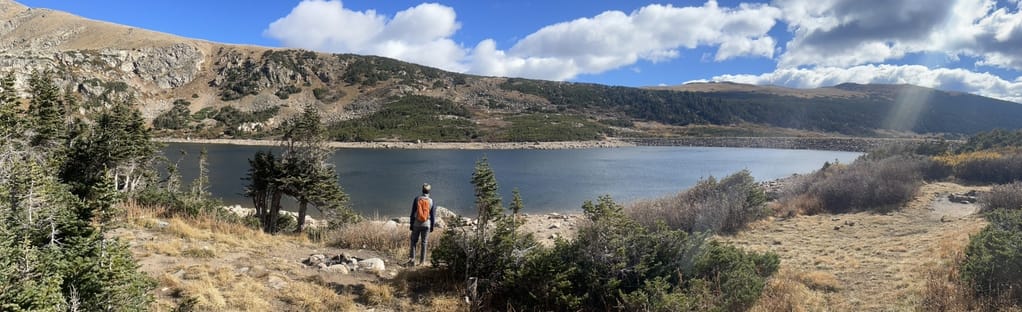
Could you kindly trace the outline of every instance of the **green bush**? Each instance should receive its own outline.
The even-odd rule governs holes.
[[[190,117],[191,113],[188,107],[190,102],[182,100],[176,100],[171,109],[157,116],[153,121],[153,128],[158,129],[164,129],[177,130],[187,128],[191,119]]]
[[[676,195],[663,198],[638,202],[632,205],[628,211],[629,215],[648,227],[653,227],[659,222],[663,222],[669,227],[689,232],[701,232],[705,231],[731,233],[741,229],[746,224],[766,216],[765,204],[767,199],[763,189],[756,184],[749,171],[743,170],[718,181],[713,177],[701,180],[693,187]]]
[[[983,211],[993,211],[997,209],[1022,210],[1022,182],[1013,182],[1015,183],[993,186],[990,192],[982,195],[979,200]]]
[[[553,248],[534,247],[523,257],[512,248],[493,255],[495,262],[515,264],[501,268],[501,277],[480,283],[486,295],[485,306],[501,309],[512,307],[517,310],[558,311],[599,310],[631,311],[635,310],[660,311],[743,310],[754,304],[765,284],[766,279],[776,271],[779,261],[776,255],[748,253],[728,245],[706,241],[706,235],[692,235],[663,226],[648,228],[627,217],[622,208],[606,195],[596,203],[587,202],[583,207],[589,223],[580,227],[576,238],[570,241],[558,240]],[[458,270],[460,263],[442,262],[442,267],[456,276],[464,272]],[[446,235],[440,245],[452,245],[454,235]]]
[[[329,133],[335,139],[342,141],[369,141],[395,139],[410,141],[418,140],[429,141],[467,141],[478,137],[478,132],[475,123],[469,120],[470,112],[464,107],[448,100],[423,96],[405,96],[385,105],[381,110],[363,118],[343,121],[330,126]]]
[[[1022,210],[1008,210],[1000,209],[987,214],[990,224],[979,233],[971,238],[966,250],[960,273],[963,280],[971,285],[978,295],[989,298],[1007,299],[1018,305],[1022,304]]]

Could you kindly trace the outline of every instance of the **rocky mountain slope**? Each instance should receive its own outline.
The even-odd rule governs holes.
[[[585,140],[614,136],[644,136],[691,132],[665,129],[703,125],[763,129],[751,132],[782,133],[779,128],[869,136],[886,130],[945,133],[969,133],[995,128],[1022,128],[1022,105],[974,96],[928,90],[921,103],[907,108],[909,113],[925,115],[902,123],[883,121],[906,111],[896,97],[860,89],[911,88],[902,86],[882,87],[845,85],[827,89],[805,90],[718,84],[708,89],[690,85],[674,91],[465,75],[379,57],[219,44],[82,18],[64,12],[27,7],[10,0],[0,0],[0,71],[15,71],[21,91],[33,71],[50,71],[61,88],[79,93],[86,105],[101,105],[106,101],[135,100],[145,116],[164,136],[224,138],[273,136],[272,131],[285,118],[307,104],[316,105],[331,127],[331,136],[336,140],[517,141]],[[419,116],[432,122],[405,122],[408,118]],[[723,130],[725,134],[750,132]]]

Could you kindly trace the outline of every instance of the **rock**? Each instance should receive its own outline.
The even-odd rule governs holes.
[[[379,258],[372,258],[364,260],[358,262],[358,267],[360,270],[372,272],[380,272],[385,271],[386,268],[383,260]]]
[[[558,223],[554,223],[549,226],[549,229],[560,229],[561,227],[562,226]]]
[[[835,225],[834,230],[839,230],[843,227],[840,225],[836,226]]]
[[[411,219],[408,217],[397,217],[399,218],[394,218],[390,220],[399,224],[409,224],[411,223]]]
[[[325,263],[318,263],[317,266],[319,269],[324,270],[328,268],[329,266]]]
[[[335,264],[337,265],[332,265],[325,268],[324,270],[330,272],[344,274],[349,274],[350,270],[347,265],[343,264]]]
[[[552,234],[547,238],[552,239],[556,239],[560,237],[559,234],[555,233]]]
[[[271,288],[278,290],[285,288],[288,284],[285,280],[278,276],[274,275],[270,275],[267,280],[267,285]]]
[[[169,222],[161,220],[157,220],[157,226],[160,228],[165,228],[169,226]]]
[[[548,213],[548,218],[551,219],[557,219],[561,218],[561,215],[558,213],[550,213],[549,215]]]
[[[774,245],[780,245],[783,243],[779,240],[775,240],[771,243]]]
[[[855,222],[853,221],[845,221],[844,224],[848,226],[854,226],[855,224]]]
[[[840,218],[836,217],[832,217],[831,220],[832,221],[840,221]]]
[[[304,263],[311,266],[316,265],[322,263],[326,261],[326,256],[321,254],[314,254],[309,257],[309,258],[305,259]]]
[[[968,196],[974,197],[979,195],[977,190],[970,190],[963,195]]]
[[[952,222],[953,220],[949,217],[946,215],[945,215],[941,217],[940,221],[943,222]]]
[[[393,220],[389,220],[391,221],[387,221],[384,225],[384,228],[391,229],[397,228],[398,224],[399,223]]]

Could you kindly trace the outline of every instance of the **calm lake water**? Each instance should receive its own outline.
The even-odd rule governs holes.
[[[340,182],[350,197],[353,209],[367,216],[393,217],[407,215],[413,198],[418,195],[421,184],[427,182],[433,185],[433,196],[438,204],[459,213],[474,214],[473,189],[470,182],[474,163],[485,155],[496,175],[505,204],[510,203],[512,189],[518,188],[524,200],[526,212],[579,212],[583,202],[607,193],[621,203],[673,194],[690,187],[702,178],[710,176],[721,177],[747,168],[758,181],[780,178],[796,173],[808,173],[821,167],[825,161],[849,163],[861,153],[825,151],[737,148],[675,147],[629,147],[623,148],[567,150],[410,150],[338,149],[331,160],[336,165]],[[205,147],[209,155],[209,176],[212,184],[211,192],[231,205],[252,206],[251,200],[242,195],[249,158],[256,152],[270,147],[205,144],[172,143],[164,147],[164,153],[172,162],[180,160],[179,167],[187,184],[196,176],[198,154]]]

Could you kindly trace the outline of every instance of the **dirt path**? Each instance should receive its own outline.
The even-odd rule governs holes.
[[[887,214],[861,213],[834,215],[801,216],[789,219],[773,219],[756,222],[735,236],[718,238],[748,250],[775,252],[781,257],[781,268],[801,277],[824,302],[813,308],[832,311],[873,311],[912,310],[917,306],[927,270],[938,262],[941,248],[951,242],[967,240],[969,235],[976,232],[987,223],[975,214],[976,204],[949,203],[946,197],[950,193],[964,193],[970,190],[987,191],[985,187],[966,187],[950,183],[936,183],[923,186],[918,197],[900,211]]]

